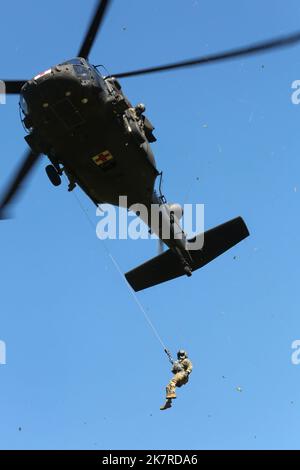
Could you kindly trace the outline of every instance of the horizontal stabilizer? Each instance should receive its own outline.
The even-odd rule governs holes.
[[[193,261],[192,268],[192,272],[202,267],[241,241],[249,235],[248,230],[242,218],[238,217],[205,232],[203,237],[203,233],[196,236],[196,238],[189,240],[189,243],[196,246],[195,241],[200,238],[204,241],[202,249],[194,250],[188,250]],[[128,282],[135,291],[139,291],[172,279],[176,278],[185,274],[182,263],[176,253],[170,249],[165,252],[153,258],[141,265],[126,273],[125,276]]]

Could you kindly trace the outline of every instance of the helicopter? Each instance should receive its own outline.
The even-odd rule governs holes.
[[[141,102],[134,107],[124,93],[119,79],[187,67],[202,65],[249,55],[292,45],[300,41],[300,32],[286,36],[224,52],[184,61],[105,76],[87,59],[112,0],[99,0],[86,34],[76,57],[51,67],[29,80],[4,80],[7,94],[20,94],[20,108],[22,120],[26,133],[25,140],[30,147],[0,201],[0,219],[6,218],[6,210],[20,190],[22,185],[42,154],[46,155],[50,161],[45,170],[53,186],[61,185],[61,177],[64,173],[69,181],[68,190],[72,191],[76,186],[80,187],[97,206],[106,203],[118,206],[121,194],[127,197],[128,207],[144,205],[150,214],[152,205],[158,206],[159,224],[154,226],[150,216],[143,217],[139,210],[135,211],[148,226],[150,232],[155,233],[169,249],[126,273],[125,277],[134,290],[138,291],[184,275],[191,276],[193,272],[211,261],[250,235],[247,226],[241,217],[230,220],[189,240],[181,228],[182,208],[176,204],[168,204],[162,192],[154,190],[156,181],[161,174],[157,168],[151,144],[155,142],[154,127],[145,114],[145,107]],[[203,239],[200,249],[192,249],[192,244]],[[168,228],[166,237],[163,227]]]

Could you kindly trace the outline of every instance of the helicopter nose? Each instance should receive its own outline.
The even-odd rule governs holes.
[[[22,90],[22,94],[28,103],[31,101],[34,105],[42,106],[43,108],[47,108],[51,104],[66,97],[70,97],[74,93],[79,92],[81,84],[77,78],[68,67],[63,68],[60,66],[47,70],[39,74],[25,84]]]
[[[83,119],[82,116],[85,108],[91,99],[91,89],[87,86],[83,86],[81,82],[68,66],[58,66],[39,74],[25,84],[22,89],[20,105],[24,115],[30,117],[29,122],[32,123],[32,127],[36,128],[56,122],[57,126],[65,124],[66,127],[71,128],[81,123]],[[28,128],[26,124],[29,119],[25,119],[24,124]]]

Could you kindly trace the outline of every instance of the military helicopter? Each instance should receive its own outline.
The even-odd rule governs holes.
[[[31,80],[4,80],[7,94],[20,94],[20,105],[22,120],[27,133],[25,139],[30,149],[19,166],[0,202],[0,217],[4,219],[7,207],[19,192],[22,184],[43,153],[49,158],[50,163],[45,169],[53,186],[60,186],[62,173],[66,175],[69,181],[68,191],[72,191],[78,185],[97,206],[103,202],[119,206],[119,195],[127,196],[128,205],[141,204],[150,210],[153,203],[159,207],[160,219],[158,227],[153,226],[149,217],[143,219],[169,249],[125,274],[127,280],[135,291],[141,290],[183,275],[188,276],[247,237],[249,232],[242,218],[238,217],[189,240],[180,227],[181,208],[167,203],[162,193],[155,192],[155,183],[160,174],[157,168],[150,144],[155,142],[154,127],[145,115],[144,104],[133,106],[123,92],[119,79],[134,76],[192,66],[197,66],[253,54],[290,45],[300,41],[300,32],[295,34],[221,53],[186,61],[106,76],[102,76],[97,67],[88,62],[88,56],[108,10],[111,0],[99,0],[83,42],[76,57],[38,74]],[[191,244],[204,235],[204,243],[199,250],[191,250]],[[170,236],[165,237],[162,232],[162,225],[168,225]]]

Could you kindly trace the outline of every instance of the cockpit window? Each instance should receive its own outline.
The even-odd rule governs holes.
[[[88,80],[90,77],[90,73],[89,68],[80,64],[81,65],[75,65],[75,64],[73,65],[77,76],[78,76],[83,80]]]
[[[84,59],[79,58],[75,58],[60,64],[63,65],[72,65],[75,72],[78,77],[83,80],[88,80],[90,77],[89,68]]]
[[[20,106],[22,111],[25,116],[27,116],[29,112],[28,104],[27,103],[24,97],[21,94],[20,99]]]
[[[82,80],[89,80],[90,78],[90,71],[88,65],[85,61],[85,60],[80,58],[76,58],[65,62],[60,65],[72,65],[75,72],[78,77]]]
[[[67,64],[74,65],[82,65],[83,61],[84,63],[83,59],[79,58],[76,58],[69,60],[61,64],[62,65],[69,65]]]
[[[101,74],[96,67],[95,68],[93,65],[92,70],[94,77],[98,83],[99,86],[103,89],[105,89],[105,83],[103,78]]]
[[[93,66],[92,66],[85,61],[85,59],[79,58],[74,58],[63,63],[60,65],[72,65],[73,69],[79,79],[86,81],[87,81],[91,79],[97,80],[96,81],[100,87],[104,89],[105,87],[103,78],[99,71]]]

